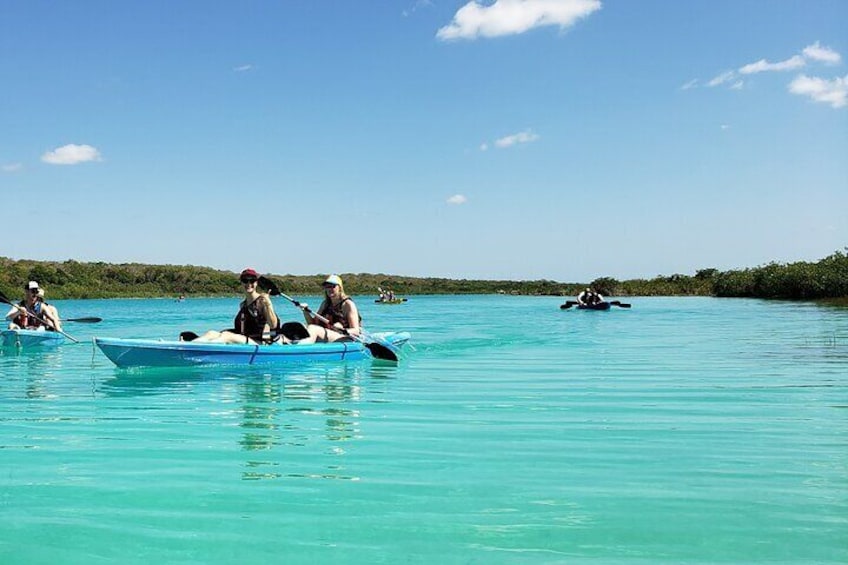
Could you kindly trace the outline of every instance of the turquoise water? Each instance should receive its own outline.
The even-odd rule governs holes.
[[[598,312],[559,310],[560,298],[508,296],[414,297],[401,306],[378,306],[363,296],[359,302],[370,330],[412,331],[414,348],[398,366],[365,363],[262,368],[119,370],[90,345],[92,336],[173,338],[180,331],[227,327],[238,299],[57,301],[64,317],[101,316],[100,325],[67,324],[65,330],[84,342],[41,354],[3,351],[0,360],[0,563],[436,563],[835,563],[848,563],[848,310],[806,304],[706,298],[632,298],[633,308]],[[277,310],[297,320],[295,309],[278,301]]]

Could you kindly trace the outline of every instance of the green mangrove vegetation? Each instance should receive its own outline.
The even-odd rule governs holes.
[[[566,283],[550,280],[521,280],[517,281],[454,279],[359,273],[340,273],[350,294],[376,294],[377,287],[390,288],[399,296],[418,294],[507,294],[573,296],[586,286],[592,286],[603,294],[613,296],[664,296],[675,295],[770,298],[798,300],[819,299],[838,299],[848,297],[848,257],[844,251],[837,252],[816,262],[774,263],[742,270],[721,271],[711,268],[699,270],[693,275],[675,274],[647,279],[616,280],[610,277],[600,277],[591,281]],[[0,288],[7,296],[17,298],[27,280],[35,280],[48,290],[49,299],[88,298],[207,296],[233,295],[242,292],[236,273],[204,267],[176,265],[114,264],[99,262],[14,260],[0,257]],[[304,275],[270,274],[286,293],[297,295],[317,293],[326,274]]]

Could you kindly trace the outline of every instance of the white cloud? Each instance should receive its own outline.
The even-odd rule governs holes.
[[[90,145],[83,145],[69,144],[47,152],[41,158],[42,161],[50,164],[69,165],[92,161],[101,161],[102,159],[98,150]]]
[[[837,64],[841,61],[841,57],[839,53],[827,47],[822,47],[818,40],[815,43],[803,49],[803,55],[807,58],[816,61],[823,62],[827,64]]]
[[[239,66],[233,68],[234,73],[235,72],[244,72],[252,70],[255,67],[251,64],[247,64]]]
[[[806,95],[815,101],[829,104],[834,108],[841,108],[848,105],[848,76],[837,78],[831,81],[817,77],[809,77],[802,74],[795,78],[789,85],[789,91],[794,94],[801,95]]]
[[[505,148],[513,146],[517,144],[533,142],[540,138],[538,135],[529,130],[521,132],[503,137],[494,142],[496,147],[501,148]]]
[[[786,60],[775,63],[769,63],[765,58],[758,61],[744,66],[739,69],[739,74],[752,74],[769,71],[784,71],[797,69],[803,67],[806,63],[803,57],[796,55]]]
[[[706,86],[713,87],[718,86],[733,79],[736,76],[734,71],[727,71],[715,77],[708,82]]]
[[[489,145],[487,142],[483,142],[480,146],[480,151],[486,151],[489,149]]]
[[[721,130],[724,131],[729,130],[731,126],[726,124],[722,124],[720,127]]]
[[[457,194],[448,198],[446,202],[452,205],[461,205],[467,202],[467,198],[461,194]]]
[[[436,37],[444,41],[520,34],[537,27],[557,25],[562,29],[572,26],[580,19],[588,16],[601,8],[601,0],[496,0],[489,5],[481,4],[479,0],[472,0],[457,11],[450,23],[437,31]]]
[[[699,81],[697,80],[699,79],[692,79],[686,83],[681,86],[681,90],[688,90],[697,86]]]
[[[783,61],[771,63],[764,59],[742,66],[736,71],[726,71],[716,76],[707,82],[707,86],[712,87],[723,85],[732,90],[742,90],[745,86],[745,82],[739,77],[765,72],[797,70],[804,67],[813,62],[823,63],[833,65],[841,62],[841,54],[817,41],[802,50],[802,54],[793,56]],[[789,85],[789,91],[794,94],[805,95],[815,101],[829,104],[834,108],[841,108],[847,105],[846,84],[848,76],[831,80],[817,77],[812,77],[800,74]],[[696,85],[697,79],[684,83],[681,89],[686,90]]]
[[[3,171],[8,173],[17,172],[23,169],[22,163],[8,163],[1,166]]]

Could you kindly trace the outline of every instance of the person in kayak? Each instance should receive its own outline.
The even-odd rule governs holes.
[[[38,288],[38,300],[42,305],[46,312],[52,320],[54,327],[56,331],[61,331],[61,322],[59,314],[57,308],[53,305],[46,302],[44,298],[45,296],[45,292],[43,287]]]
[[[279,321],[268,294],[259,292],[257,283],[259,275],[253,268],[246,268],[240,275],[239,279],[243,286],[245,297],[234,320],[234,328],[221,331],[211,330],[191,341],[198,342],[229,343],[246,344],[257,344],[270,343],[273,338],[271,331],[279,327]]]
[[[342,280],[338,275],[330,275],[322,285],[325,297],[317,312],[331,323],[325,324],[317,318],[313,316],[304,308],[304,316],[310,337],[297,341],[299,343],[332,342],[352,339],[349,335],[359,335],[361,331],[361,318],[356,305],[350,297],[345,293]],[[347,334],[338,330],[347,329]]]
[[[603,296],[598,293],[589,287],[588,287],[577,296],[577,301],[578,305],[587,306],[591,306],[603,302]]]
[[[57,309],[44,301],[44,291],[39,286],[38,281],[29,281],[24,288],[24,299],[12,307],[6,315],[6,319],[10,321],[8,329],[21,329],[61,331],[61,323]]]

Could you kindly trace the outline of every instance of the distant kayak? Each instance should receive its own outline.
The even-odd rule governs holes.
[[[339,341],[330,343],[257,345],[253,344],[229,344],[202,342],[145,339],[95,338],[95,343],[108,358],[119,367],[168,367],[210,365],[262,365],[322,361],[356,361],[374,358],[366,343],[355,341]],[[408,332],[373,333],[371,337],[374,342],[393,348],[400,348],[411,338]]]
[[[589,304],[578,304],[576,309],[593,310],[609,310],[612,305],[608,302],[599,302],[601,303]]]
[[[617,306],[621,308],[631,308],[631,304],[621,302],[616,300],[610,301],[605,301],[593,304],[581,304],[575,301],[570,300],[560,306],[560,309],[568,309],[574,307],[581,310],[609,310],[613,306]]]
[[[374,303],[380,304],[393,305],[397,304],[401,304],[407,302],[408,298],[396,298],[394,299],[375,299]]]
[[[54,347],[63,343],[65,338],[62,334],[54,331],[45,331],[16,329],[18,330],[3,330],[0,334],[0,344],[4,347],[19,347],[23,348],[46,347]]]

